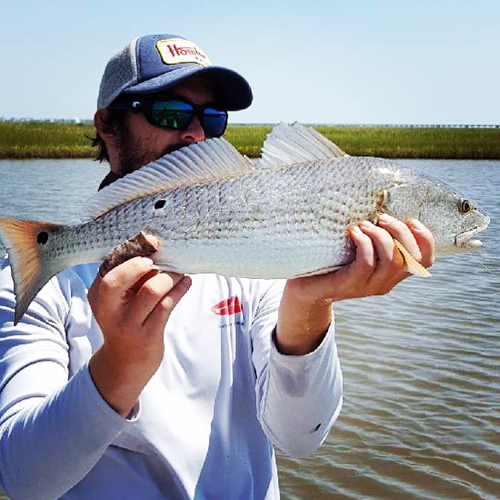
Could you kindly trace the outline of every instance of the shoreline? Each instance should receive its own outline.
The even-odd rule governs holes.
[[[386,158],[431,159],[500,159],[500,126],[461,126],[379,125],[317,125],[313,127],[331,140],[347,153],[354,156],[374,156]],[[0,159],[61,159],[94,158],[96,149],[91,147],[90,140],[94,133],[92,123],[45,122],[39,121],[0,121]],[[264,140],[273,125],[241,124],[228,125],[225,136],[241,153],[253,158],[258,157]]]

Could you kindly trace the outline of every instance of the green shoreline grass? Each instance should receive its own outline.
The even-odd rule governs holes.
[[[500,128],[471,128],[465,127],[455,128],[423,127],[327,126],[318,125],[314,127],[349,154],[359,156],[375,156],[387,158],[479,159],[500,159]],[[93,158],[95,151],[91,146],[89,138],[94,132],[92,125],[88,123],[81,124],[33,121],[23,122],[14,122],[0,121],[0,159],[65,158]],[[265,137],[272,129],[272,125],[230,125],[225,136],[240,152],[250,157],[258,157]]]

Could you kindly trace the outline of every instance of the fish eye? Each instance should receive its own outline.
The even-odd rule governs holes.
[[[459,209],[462,214],[466,214],[472,211],[473,209],[473,205],[469,200],[465,199],[461,199],[459,202]]]
[[[46,244],[49,238],[49,234],[45,231],[41,231],[37,236],[37,243],[44,245]]]

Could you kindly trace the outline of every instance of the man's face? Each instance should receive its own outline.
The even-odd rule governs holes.
[[[119,164],[116,169],[120,175],[128,174],[149,163],[156,160],[166,154],[185,146],[203,141],[207,138],[196,115],[185,130],[173,130],[160,128],[149,124],[142,113],[127,113],[121,130],[118,136],[118,154]],[[208,81],[196,76],[176,86],[170,88],[167,95],[183,98],[194,104],[203,105],[214,102],[214,94]]]

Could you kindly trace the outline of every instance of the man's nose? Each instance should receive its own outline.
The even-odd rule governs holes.
[[[201,142],[206,139],[205,133],[202,127],[198,116],[195,116],[192,120],[188,127],[181,132],[181,139],[188,144],[191,144]]]

